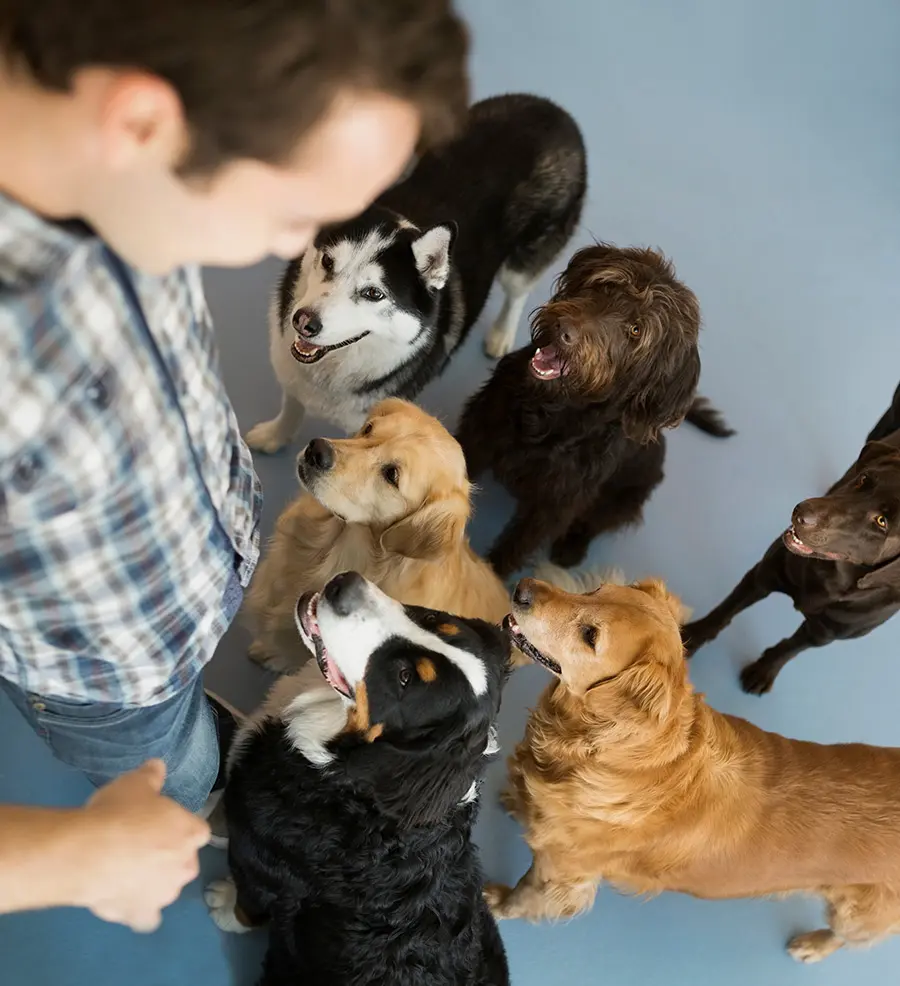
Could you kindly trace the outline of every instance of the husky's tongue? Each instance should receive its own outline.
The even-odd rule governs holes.
[[[530,363],[531,373],[540,380],[551,380],[560,377],[562,372],[560,357],[555,346],[551,344],[537,349]]]

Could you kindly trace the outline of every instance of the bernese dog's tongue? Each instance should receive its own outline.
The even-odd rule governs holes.
[[[537,349],[530,363],[531,370],[534,376],[541,380],[548,380],[555,379],[561,376],[561,361],[556,347],[552,344]]]

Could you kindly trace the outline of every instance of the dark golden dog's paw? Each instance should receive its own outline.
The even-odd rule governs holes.
[[[502,919],[507,916],[504,911],[504,906],[511,893],[511,888],[505,885],[496,883],[485,883],[483,890],[483,895],[488,906],[495,918]]]

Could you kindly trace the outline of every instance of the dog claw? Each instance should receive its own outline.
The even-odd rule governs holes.
[[[744,667],[740,675],[741,688],[747,693],[761,696],[767,693],[772,689],[776,675],[764,662],[759,660]]]

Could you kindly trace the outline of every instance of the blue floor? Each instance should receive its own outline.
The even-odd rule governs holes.
[[[740,431],[736,439],[718,444],[685,427],[671,438],[667,480],[652,500],[643,528],[596,544],[592,561],[622,566],[630,576],[658,572],[701,614],[722,597],[786,524],[794,503],[819,491],[846,468],[889,400],[900,373],[900,8],[890,0],[628,0],[472,0],[463,4],[474,30],[474,77],[478,96],[524,88],[558,99],[578,117],[588,142],[591,188],[579,244],[592,238],[662,246],[700,297],[705,317],[702,387]],[[533,928],[516,922],[503,925],[515,986],[604,983],[626,986],[662,981],[693,986],[762,986],[896,983],[900,941],[867,952],[839,954],[816,968],[795,967],[781,949],[790,933],[818,926],[820,909],[810,900],[710,903],[669,895],[644,903],[603,890],[592,913],[562,926]],[[0,982],[5,986],[211,986],[254,983],[265,942],[261,934],[228,940],[206,918],[201,883],[224,870],[223,854],[206,849],[203,875],[168,912],[161,931],[144,938],[70,911],[0,918]],[[798,623],[783,597],[755,607],[694,660],[692,677],[715,706],[793,736],[824,741],[856,740],[900,745],[896,698],[900,684],[900,618],[866,638],[802,656],[784,671],[773,694],[760,700],[740,693],[736,670]],[[268,364],[264,315],[277,265],[240,272],[210,272],[207,288],[221,338],[224,373],[245,428],[277,410],[278,394]],[[56,763],[5,703],[0,708],[0,800],[75,804],[89,792],[84,781]],[[490,877],[514,882],[529,864],[526,847],[494,801],[504,768],[498,763],[489,781],[478,836]],[[462,400],[489,371],[478,330],[448,371],[424,396],[424,404],[453,425]],[[209,669],[209,680],[229,698],[249,709],[267,686],[265,676],[245,660],[246,635],[234,628]],[[528,706],[547,680],[536,667],[514,678],[503,706],[502,739],[507,750],[520,737]],[[291,454],[258,463],[266,494],[266,530],[295,489]],[[508,499],[488,483],[478,501],[472,539],[484,550],[508,514]],[[546,298],[549,277],[533,297]],[[310,420],[304,437],[320,432]]]

